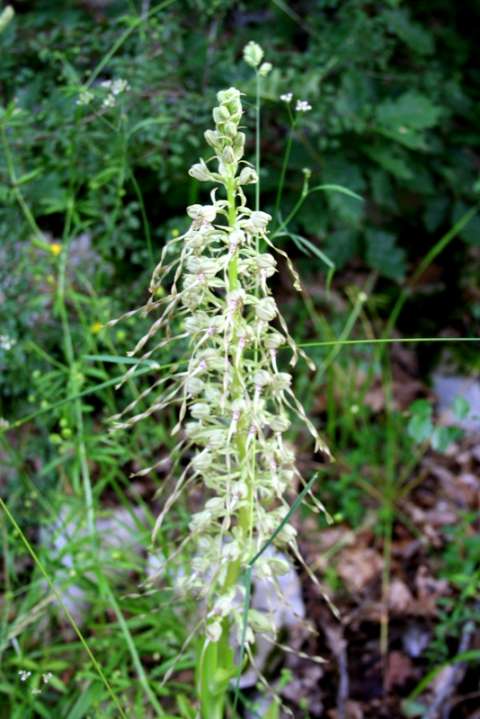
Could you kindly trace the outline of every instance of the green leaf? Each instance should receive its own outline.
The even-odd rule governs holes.
[[[403,145],[409,149],[424,151],[427,149],[427,146],[424,134],[405,126],[400,126],[395,128],[388,128],[380,127],[376,129],[378,133],[390,139]]]
[[[403,8],[396,8],[398,9],[387,10],[382,14],[387,23],[387,28],[406,44],[410,49],[419,54],[426,55],[431,54],[434,50],[434,43],[433,36],[421,25],[411,20],[410,14],[408,10]]]
[[[470,404],[463,396],[459,395],[455,399],[453,405],[453,409],[455,416],[459,419],[465,419],[468,415],[470,411]]]
[[[376,230],[371,230],[366,233],[367,250],[366,248],[366,259],[368,263],[372,268],[377,270],[381,275],[393,280],[400,280],[404,279],[406,266],[405,261],[405,251],[397,246],[396,247],[395,236],[387,232]]]
[[[414,91],[409,91],[392,100],[388,99],[379,105],[376,112],[377,120],[380,124],[387,128],[397,130],[401,132],[402,128],[406,130],[422,130],[433,127],[437,124],[442,113],[442,109],[432,103],[432,101],[426,96]]]
[[[361,197],[359,193],[363,192],[366,184],[359,167],[354,165],[343,158],[329,156],[326,161],[326,168],[324,178],[327,184],[311,189],[327,189],[336,190],[325,195],[329,206],[343,221],[354,227],[358,227],[364,215],[364,205],[358,201]]]
[[[326,252],[328,256],[334,264],[336,268],[342,268],[354,257],[358,254],[359,248],[359,238],[358,234],[355,230],[348,228],[343,229],[339,229],[329,234],[326,240]]]
[[[362,147],[363,152],[372,160],[396,177],[402,180],[411,180],[414,175],[409,165],[401,148],[396,147],[394,148],[390,145],[377,143],[372,145],[366,145]]]
[[[480,246],[480,216],[476,213],[469,221],[459,232],[460,237],[466,242],[471,245],[476,246]],[[457,202],[453,208],[452,217],[452,223],[456,223],[470,208],[464,202]]]
[[[424,400],[417,400],[410,406],[411,417],[407,426],[407,434],[418,443],[422,443],[430,439],[434,430],[432,419],[432,408],[428,401]]]
[[[176,698],[178,709],[182,718],[183,719],[195,719],[196,715],[196,711],[184,694],[179,694]]]
[[[427,202],[425,211],[423,217],[426,229],[431,233],[437,230],[444,220],[449,203],[447,198],[444,196],[439,196],[431,199]]]
[[[439,452],[445,452],[451,444],[459,438],[463,434],[461,428],[453,427],[440,426],[442,427],[436,427],[433,432],[431,438],[431,442],[432,448]]]

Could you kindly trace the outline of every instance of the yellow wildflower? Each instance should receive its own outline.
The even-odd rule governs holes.
[[[54,256],[58,256],[61,252],[62,250],[62,246],[59,242],[55,242],[50,244],[50,251]]]

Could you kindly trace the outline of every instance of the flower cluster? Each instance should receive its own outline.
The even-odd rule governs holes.
[[[304,100],[297,100],[295,106],[296,112],[302,112],[304,113],[312,110],[312,106],[308,101]],[[288,92],[281,95],[280,100],[288,105],[290,104],[293,98],[293,92]]]
[[[123,93],[127,92],[130,88],[128,82],[122,78],[118,78],[113,80],[107,80],[100,82],[99,87],[106,93],[103,98],[102,102],[102,106],[105,110],[116,106],[117,97]],[[91,91],[85,88],[83,88],[80,92],[76,102],[77,105],[84,106],[90,105],[95,98],[95,94]]]
[[[269,214],[249,209],[243,188],[258,181],[255,171],[243,158],[246,135],[239,130],[242,117],[241,93],[233,87],[218,93],[218,106],[212,111],[216,129],[206,131],[205,139],[215,154],[208,163],[201,159],[188,171],[195,179],[223,186],[225,198],[217,198],[218,188],[211,191],[209,204],[194,204],[186,210],[192,222],[186,234],[171,239],[165,246],[150,285],[151,298],[145,310],[160,314],[132,353],[146,359],[173,340],[188,338],[189,348],[185,366],[168,377],[161,377],[150,390],[158,393],[149,409],[125,418],[136,408],[136,401],[115,418],[117,427],[125,428],[174,402],[179,405],[179,421],[173,432],[182,432],[181,444],[190,460],[165,504],[154,533],[186,484],[203,483],[208,497],[204,507],[190,518],[190,540],[195,542],[191,570],[178,578],[178,587],[203,599],[206,610],[205,628],[207,643],[218,642],[226,624],[241,636],[241,612],[231,612],[238,599],[238,579],[251,558],[263,547],[289,511],[285,493],[297,481],[302,482],[293,452],[284,439],[293,412],[306,424],[319,451],[329,453],[293,392],[291,373],[280,370],[276,360],[280,349],[290,346],[292,366],[302,353],[289,334],[288,329],[267,283],[277,270],[277,260],[272,252],[258,249],[264,247],[282,255],[291,271],[296,289],[300,289],[298,277],[287,255],[274,247],[268,235]],[[254,566],[258,575],[272,580],[288,570],[288,563],[276,553],[263,554]],[[255,632],[274,632],[267,613],[251,610],[248,616],[247,643],[254,641]],[[275,546],[298,553],[295,528],[287,522],[275,538]],[[170,335],[173,326],[181,326],[178,334]],[[159,292],[166,284],[171,290]]]
[[[261,62],[264,56],[264,52],[260,45],[252,41],[248,42],[243,51],[244,60],[247,64],[258,72],[263,77],[267,76],[271,71],[273,66],[268,62]]]

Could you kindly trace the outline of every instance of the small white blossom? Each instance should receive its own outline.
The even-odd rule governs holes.
[[[116,96],[124,92],[129,91],[130,87],[128,83],[125,79],[119,78],[112,82],[111,87],[111,91],[114,96]]]
[[[0,335],[0,349],[7,351],[11,350],[15,345],[16,344],[16,340],[14,338],[7,335]]]
[[[24,682],[31,676],[31,671],[23,670],[19,670],[18,674],[20,678],[21,681]]]
[[[283,94],[280,96],[280,100],[283,102],[287,103],[287,104],[291,102],[293,97],[293,93],[292,92],[288,92],[288,93]]]
[[[80,106],[86,106],[90,104],[94,98],[94,97],[93,93],[87,90],[82,90],[79,95],[76,101],[76,104]]]
[[[307,112],[311,110],[312,108],[308,101],[304,100],[297,100],[296,106],[295,108],[297,112]]]
[[[116,101],[114,96],[113,94],[109,94],[103,101],[102,106],[107,109],[110,108],[114,107],[116,105]]]

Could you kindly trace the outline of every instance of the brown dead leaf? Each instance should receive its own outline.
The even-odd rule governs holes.
[[[399,577],[393,578],[390,584],[388,596],[388,604],[391,611],[399,613],[407,613],[411,608],[414,601],[413,597],[408,587]]]
[[[344,715],[345,719],[364,719],[364,714],[362,706],[360,703],[352,700],[348,700],[345,707],[345,713]],[[339,715],[337,709],[333,709],[328,712],[328,716],[332,719],[338,719]]]
[[[401,652],[399,651],[393,651],[388,655],[385,679],[385,684],[388,691],[389,691],[396,686],[403,686],[407,680],[411,678],[415,673],[414,667],[409,657]]]
[[[383,566],[383,561],[380,555],[374,550],[365,546],[364,548],[349,548],[342,551],[338,559],[337,570],[341,578],[349,591],[353,593],[362,591],[372,580],[376,578],[381,571]]]
[[[415,578],[415,585],[417,592],[417,605],[424,615],[436,615],[437,611],[437,599],[450,593],[449,583],[445,580],[434,578],[430,573],[429,569],[424,565],[419,565]]]

